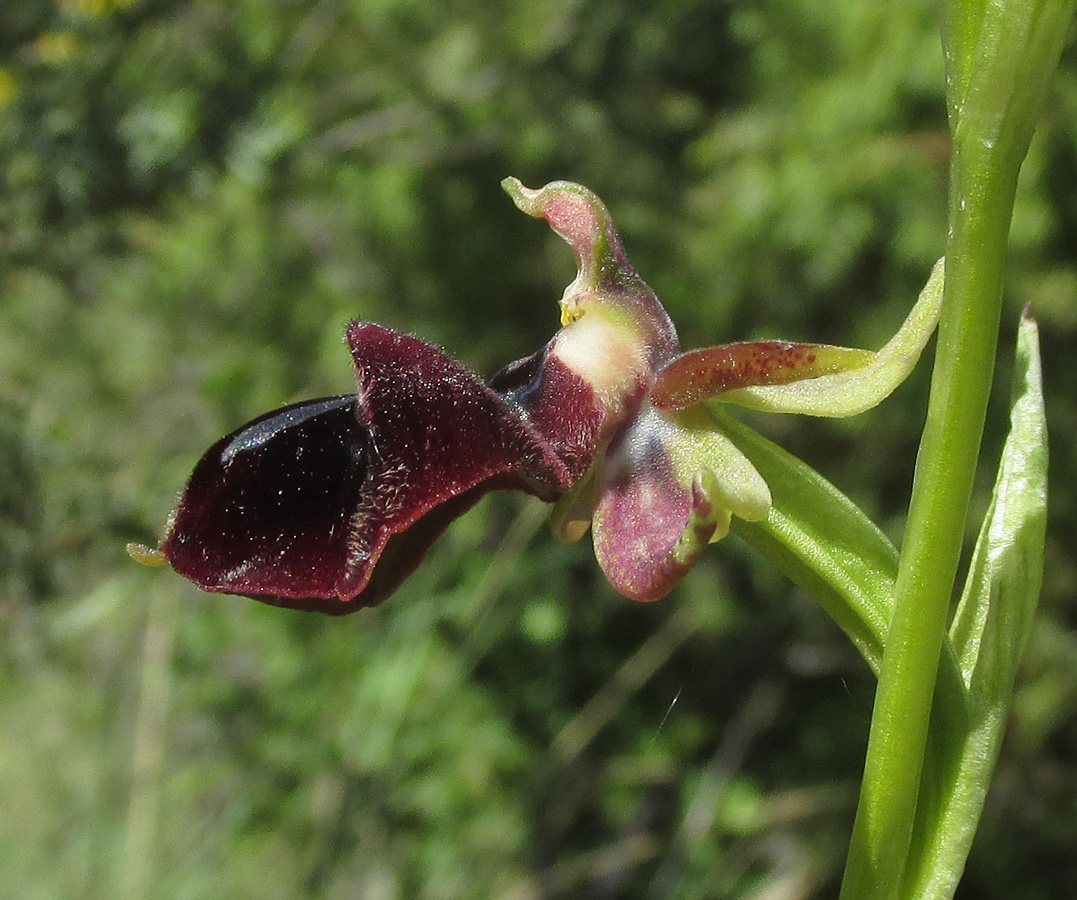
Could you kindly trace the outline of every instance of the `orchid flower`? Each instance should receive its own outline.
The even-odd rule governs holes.
[[[560,300],[561,327],[543,349],[505,368],[489,381],[422,341],[367,322],[354,321],[346,332],[358,382],[355,394],[301,402],[262,416],[215,443],[198,463],[168,523],[166,538],[157,550],[131,544],[130,555],[147,564],[168,564],[205,590],[248,595],[276,605],[340,614],[379,603],[400,585],[449,523],[491,490],[518,489],[555,503],[551,519],[555,539],[573,542],[592,529],[596,556],[612,586],[631,599],[650,601],[666,595],[695,562],[704,547],[728,534],[732,515],[755,522],[766,518],[773,501],[766,481],[722,429],[707,404],[718,401],[775,412],[848,417],[876,405],[909,375],[938,320],[943,269],[940,262],[905,323],[880,352],[773,340],[730,344],[682,353],[673,323],[653,292],[632,268],[604,204],[585,187],[560,181],[532,191],[511,177],[502,184],[522,212],[544,219],[573,248],[579,272]]]

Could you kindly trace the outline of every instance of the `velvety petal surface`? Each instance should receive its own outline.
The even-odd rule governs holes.
[[[302,598],[308,596],[333,597],[343,576],[348,556],[349,523],[369,471],[369,441],[356,416],[357,399],[352,395],[298,403],[262,416],[215,443],[197,464],[177,508],[161,551],[176,570],[206,590]]]
[[[260,417],[215,444],[199,462],[178,505],[161,551],[177,570],[206,590],[248,594],[275,604],[339,614],[381,601],[410,573],[445,526],[491,489],[518,488],[552,500],[571,483],[567,468],[534,429],[473,372],[424,342],[369,323],[355,322],[347,330],[359,387],[356,394],[300,403]]]

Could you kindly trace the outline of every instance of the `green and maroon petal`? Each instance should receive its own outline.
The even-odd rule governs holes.
[[[650,399],[655,406],[667,409],[684,408],[727,391],[750,386],[781,385],[829,374],[862,368],[871,364],[876,355],[870,351],[828,345],[779,341],[737,343],[690,351],[675,358],[659,371]]]
[[[600,495],[594,510],[593,526],[596,557],[614,588],[634,600],[649,601],[664,597],[695,562],[705,545],[727,535],[732,514],[755,521],[766,516],[772,502],[766,483],[743,454],[732,444],[705,410],[698,408],[670,413],[648,408],[611,447],[600,474]]]
[[[552,228],[572,247],[578,266],[577,276],[566,289],[560,302],[563,325],[567,326],[586,316],[600,316],[608,326],[618,330],[640,350],[645,365],[653,371],[677,354],[679,345],[673,323],[652,290],[636,273],[629,260],[606,207],[594,193],[578,184],[562,181],[552,182],[539,189],[529,189],[514,178],[507,178],[501,183],[519,209],[531,216],[546,219]]]
[[[944,261],[939,259],[905,322],[879,352],[870,353],[868,363],[781,384],[767,383],[733,387],[716,398],[722,401],[769,412],[792,413],[824,417],[846,417],[859,414],[879,404],[907,378],[918,361],[938,322],[943,300],[945,269]]]
[[[826,345],[770,341],[738,343],[690,351],[674,358],[658,371],[649,400],[661,409],[681,409],[711,398],[771,412],[796,413],[828,417],[852,416],[871,408],[887,397],[912,371],[937,324],[943,296],[944,262],[940,259],[904,324],[879,352]]]

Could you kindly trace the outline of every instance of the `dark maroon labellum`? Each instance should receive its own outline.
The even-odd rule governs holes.
[[[207,590],[265,594],[296,598],[333,594],[345,568],[350,519],[356,508],[368,468],[368,437],[356,415],[357,398],[353,395],[301,402],[264,415],[215,443],[197,465],[176,515],[177,524],[162,547],[175,569]]]
[[[353,322],[347,335],[357,376],[357,394],[297,403],[260,417],[217,442],[198,463],[179,502],[158,555],[205,590],[248,595],[276,605],[341,615],[382,601],[410,574],[446,526],[492,489],[520,489],[552,501],[571,484],[573,473],[543,434],[472,371],[428,344],[370,323]]]

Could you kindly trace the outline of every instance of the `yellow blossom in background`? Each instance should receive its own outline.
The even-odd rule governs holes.
[[[59,4],[64,12],[92,16],[102,16],[133,5],[134,0],[60,0]]]
[[[42,62],[54,65],[62,64],[75,55],[79,48],[79,42],[75,35],[69,31],[51,32],[41,35],[33,44],[33,51],[36,58]]]
[[[9,105],[14,101],[18,88],[16,80],[9,70],[0,67],[0,109]]]

